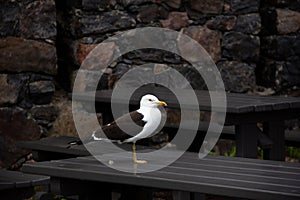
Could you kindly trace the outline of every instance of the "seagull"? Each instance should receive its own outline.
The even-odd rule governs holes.
[[[103,126],[102,129],[103,132],[97,130],[93,132],[91,139],[93,141],[109,140],[114,142],[123,143],[132,143],[133,159],[134,163],[139,164],[148,163],[144,160],[138,160],[136,153],[136,146],[135,144],[138,140],[149,137],[157,133],[157,129],[161,126],[162,118],[162,113],[159,107],[161,106],[165,107],[168,103],[161,101],[155,96],[151,94],[146,94],[141,98],[140,103],[140,107],[138,110],[128,113],[124,115],[112,122]],[[100,137],[104,131],[107,138]],[[132,121],[137,125],[138,126],[132,126]]]

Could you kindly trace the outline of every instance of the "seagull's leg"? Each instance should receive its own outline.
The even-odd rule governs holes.
[[[133,162],[137,164],[144,164],[148,162],[145,160],[137,160],[136,149],[135,141],[132,146],[133,156]]]

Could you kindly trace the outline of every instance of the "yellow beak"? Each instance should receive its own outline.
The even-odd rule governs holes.
[[[167,106],[167,103],[162,101],[159,101],[155,103],[158,103],[156,104],[163,106]]]

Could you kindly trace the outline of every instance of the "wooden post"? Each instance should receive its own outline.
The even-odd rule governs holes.
[[[240,157],[253,158],[257,158],[258,152],[257,153],[258,136],[258,132],[256,123],[251,123],[253,124],[240,124],[235,126],[236,135],[236,139],[237,151],[236,156]]]
[[[273,160],[284,161],[285,159],[285,153],[284,149],[285,141],[284,122],[283,120],[275,120],[277,121],[273,121],[265,122],[263,125],[263,130],[265,134],[269,136],[269,137],[273,142],[272,148],[270,149],[264,150],[264,159]]]

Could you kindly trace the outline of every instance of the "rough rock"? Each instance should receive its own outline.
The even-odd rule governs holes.
[[[104,42],[97,45],[95,44],[84,44],[80,43],[77,48],[77,53],[76,57],[80,65],[84,61],[85,61],[84,66],[83,64],[82,69],[93,70],[100,70],[108,66],[114,54],[116,46],[114,42]],[[94,49],[94,50],[90,55],[89,53]]]
[[[300,36],[287,36],[289,35],[283,36],[273,36],[261,37],[262,45],[262,49],[261,47],[262,54],[271,58],[279,60],[285,60],[289,58],[289,57],[298,56],[300,55]]]
[[[90,123],[92,122],[91,118],[94,117],[92,113],[87,112],[83,105],[74,103],[76,104],[76,108],[75,106],[73,111],[72,108],[72,102],[68,97],[66,93],[62,91],[58,91],[60,92],[56,92],[53,98],[52,104],[56,107],[57,107],[59,111],[58,115],[56,119],[53,123],[53,125],[49,131],[51,136],[74,136],[78,137],[78,133],[75,126],[72,112],[77,112],[76,116],[78,116],[80,121],[82,122],[82,129],[91,130],[95,130],[100,127],[93,127],[94,124]],[[85,135],[80,135],[80,137],[90,137],[92,132],[87,131],[83,131],[83,134],[87,134]],[[97,116],[101,124],[101,114],[97,114]]]
[[[289,3],[288,7],[292,10],[299,12],[300,12],[300,0],[291,0]]]
[[[181,73],[194,89],[203,90],[207,90],[207,87],[204,80],[197,70],[193,67],[189,66],[179,66],[173,68],[177,70],[177,71]],[[182,84],[178,84],[178,81],[180,80],[174,80],[173,77],[170,77],[170,78],[174,83],[174,85],[176,88],[181,87],[178,89],[185,89],[189,87],[188,85]],[[186,83],[185,81],[184,83]]]
[[[163,59],[165,52],[161,51],[162,50],[152,49],[138,49],[140,50],[135,50],[126,54],[124,57],[129,60],[134,60],[134,61],[138,60],[147,61],[159,62]]]
[[[56,98],[55,102],[52,103],[58,108],[59,112],[57,117],[49,131],[49,135],[52,136],[74,136],[78,137],[78,136],[74,122],[72,112],[72,101],[68,99],[67,95],[56,94],[55,97]]]
[[[116,2],[125,7],[131,6],[134,5],[139,5],[148,3],[152,3],[154,1],[152,0],[116,0]]]
[[[115,31],[129,28],[133,28],[136,26],[136,22],[134,18],[123,12],[117,11],[112,11],[110,12],[105,12],[100,15],[88,15],[87,13],[83,13],[82,16],[78,17],[71,25],[71,29],[73,33],[77,36],[82,36],[94,34],[102,34]]]
[[[217,31],[214,31],[202,26],[191,26],[183,29],[183,33],[189,36],[196,41],[201,44],[215,62],[217,62],[221,57],[221,52],[220,37]],[[190,55],[191,51],[191,50],[188,45],[184,45],[182,49],[180,49],[180,53],[188,52]]]
[[[258,65],[256,70],[257,72],[257,83],[260,85],[267,87],[273,87],[277,84],[275,82],[276,65],[276,61],[265,57],[261,57],[260,60],[259,65]]]
[[[19,22],[18,18],[19,14],[19,6],[17,2],[15,1],[3,1],[1,2],[0,11],[0,22],[1,20],[0,27],[0,36],[17,36],[19,33]]]
[[[16,92],[18,93],[18,97],[16,102],[14,104],[24,109],[28,109],[28,108],[32,107],[32,103],[28,98],[28,84],[30,80],[30,78],[32,74],[30,73],[20,73],[18,74],[8,74],[7,76],[8,80],[8,84],[11,86],[13,86],[17,89],[9,92],[15,93]],[[11,106],[13,106],[12,104]]]
[[[211,14],[203,14],[192,9],[187,6],[186,9],[186,11],[189,17],[192,21],[194,25],[203,25],[209,20],[213,17],[212,16]]]
[[[210,20],[206,23],[206,26],[211,29],[216,29],[222,31],[227,31],[231,30],[235,27],[236,23],[236,19],[238,19],[234,16],[227,16],[219,15],[221,16],[216,16],[216,17]]]
[[[37,81],[29,84],[29,92],[31,101],[36,104],[48,104],[51,102],[52,96],[55,90],[55,87],[53,82],[51,81]]]
[[[264,0],[263,2],[262,0],[262,5],[265,6],[287,6],[289,4],[290,0]]]
[[[255,62],[258,61],[259,57],[260,47],[260,41],[259,37],[245,34],[237,32],[229,32],[224,34],[222,46],[223,47],[223,51],[222,53],[224,57],[230,58],[238,60],[242,60]]]
[[[189,19],[186,12],[171,12],[168,17],[168,19],[164,20],[160,20],[160,22],[163,28],[166,28],[176,30],[180,29],[189,25]]]
[[[181,0],[154,0],[154,2],[160,3],[164,3],[168,5],[169,7],[177,9],[180,8],[181,4]]]
[[[37,82],[33,82],[29,84],[29,89],[31,94],[39,94],[50,93],[55,91],[55,87],[52,81],[35,81]]]
[[[297,36],[277,36],[275,40],[276,44],[275,48],[276,48],[277,55],[274,56],[277,56],[283,59],[287,59],[288,57],[295,56],[296,54],[295,50],[298,49],[299,51],[299,46],[296,45],[299,45],[300,36],[296,37]],[[299,53],[298,55],[300,55]]]
[[[223,0],[188,0],[189,5],[193,10],[206,14],[220,14],[222,12],[224,3],[223,4]]]
[[[279,34],[287,34],[297,32],[299,29],[300,31],[300,13],[287,9],[276,9],[277,17],[277,30]]]
[[[80,65],[81,65],[83,61],[84,61],[86,57],[97,45],[95,44],[84,44],[80,43],[77,48],[77,60],[79,64]]]
[[[261,65],[261,67],[260,71],[262,75],[261,82],[259,83],[265,86],[273,87],[276,91],[285,90],[286,88],[300,84],[299,79],[300,70],[299,69],[299,59],[291,58],[291,60],[289,61],[277,61],[268,59],[264,59]]]
[[[238,32],[241,32],[249,34],[256,35],[260,32],[261,28],[261,19],[259,14],[255,13],[251,14],[239,15],[237,19],[236,26],[234,30]]]
[[[153,5],[142,6],[139,8],[139,12],[137,16],[138,21],[145,23],[149,23],[161,18],[167,18],[168,16],[168,12],[162,7],[155,4],[151,4]]]
[[[276,77],[275,77],[277,82],[276,82],[281,88],[295,86],[300,86],[300,78],[299,80],[300,74],[300,62],[299,57],[291,57],[288,61],[284,62],[277,62],[277,73],[275,73]]]
[[[80,73],[77,71],[74,72],[72,77],[71,80],[71,84],[73,88],[70,88],[74,91],[79,92],[89,91],[93,91],[97,88],[98,89],[108,89],[108,74],[107,74],[104,72],[101,77],[100,76],[99,78],[100,73],[96,71],[88,70],[80,70]],[[74,86],[75,76],[76,78],[76,89]]]
[[[16,82],[16,81],[11,80],[8,74],[0,74],[0,105],[13,104],[17,103],[17,102],[22,85],[21,84]]]
[[[22,149],[17,146],[18,141],[24,141],[39,140],[41,133],[41,129],[34,120],[26,115],[26,112],[21,109],[17,108],[12,108],[4,107],[0,109],[0,144],[1,142],[0,149],[0,163],[1,167],[7,167],[14,162],[23,155],[29,151]]]
[[[20,26],[21,36],[27,38],[41,39],[45,39],[49,38],[54,39],[56,36],[56,8],[54,0],[38,0],[23,6],[22,7],[20,17]]]
[[[282,91],[289,87],[298,86],[300,85],[300,78],[299,80],[300,72],[300,67],[299,69],[300,64],[299,57],[291,57],[286,61],[278,61],[262,57],[260,65],[258,69],[259,70],[258,83],[261,85],[268,87],[272,87],[276,89],[278,91]]]
[[[228,91],[233,92],[242,93],[246,92],[250,90],[253,90],[256,84],[255,73],[255,67],[249,65],[245,63],[241,63],[236,61],[222,61],[217,64],[218,67],[225,86],[225,90]]]
[[[121,63],[119,63],[115,68],[114,66],[113,72],[109,77],[108,83],[108,87],[111,89],[114,88],[114,87],[117,82],[125,73],[129,71],[130,67],[129,65]],[[137,78],[136,80],[132,80],[135,81],[139,81]]]
[[[82,5],[83,9],[90,10],[97,10],[101,11],[105,10],[109,7],[110,3],[110,0],[100,0],[102,1],[96,0],[82,0]]]
[[[238,14],[252,13],[260,11],[259,10],[259,5],[260,1],[258,0],[230,0],[227,2],[229,3],[225,5],[228,7],[224,10],[226,10],[231,13]]]
[[[41,80],[48,81],[54,81],[54,77],[50,75],[39,74],[33,73],[25,73],[28,74],[30,77],[30,82],[41,81]]]
[[[56,66],[57,57],[56,56],[56,49],[54,46],[44,43],[31,40],[28,40],[20,38],[10,37],[5,38],[0,38],[0,71],[17,72],[40,72],[55,75],[57,71]]]
[[[57,107],[53,105],[37,105],[33,107],[32,107],[29,112],[30,112],[33,118],[37,120],[45,120],[49,122],[53,122],[56,118],[59,112]]]

